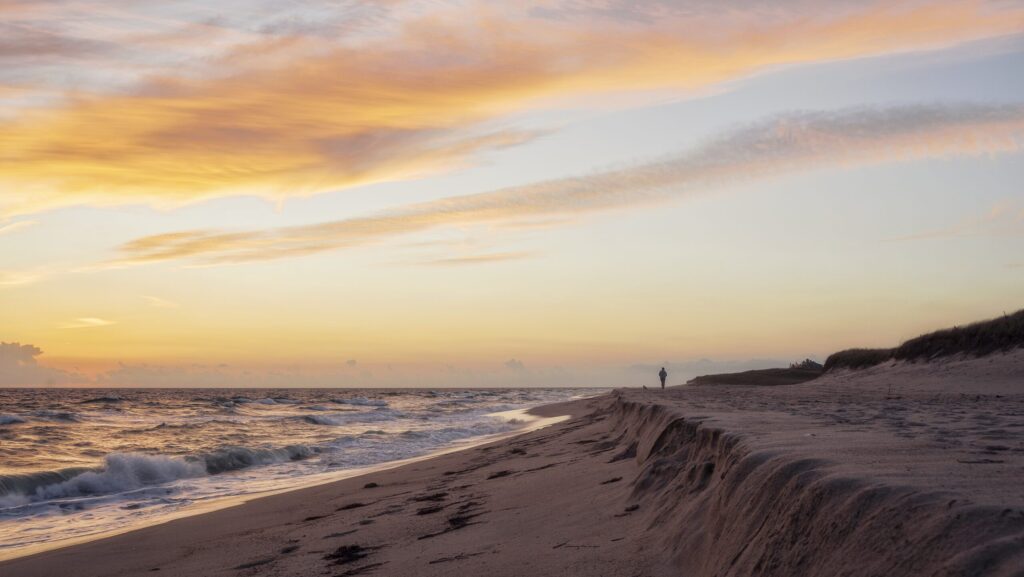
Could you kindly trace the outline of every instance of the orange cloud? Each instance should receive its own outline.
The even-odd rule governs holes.
[[[357,42],[347,37],[332,45],[317,37],[280,36],[249,43],[203,68],[175,76],[169,71],[125,94],[70,94],[65,106],[27,110],[0,124],[0,217],[78,203],[114,204],[136,202],[169,205],[219,196],[258,195],[273,198],[317,193],[376,181],[407,178],[464,164],[481,151],[516,144],[537,136],[535,131],[499,130],[490,123],[507,115],[560,99],[614,91],[699,87],[746,75],[770,66],[854,57],[949,44],[1024,30],[1024,9],[995,9],[980,1],[934,4],[879,3],[826,17],[799,12],[762,20],[741,12],[676,16],[652,23],[580,23],[486,11],[433,14],[403,24],[395,35]]]
[[[510,222],[519,223],[527,219],[558,222],[587,213],[635,207],[754,178],[762,178],[791,171],[955,155],[988,154],[1018,150],[1024,137],[1024,105],[918,105],[787,114],[731,131],[695,149],[662,161],[583,176],[566,178],[416,204],[368,216],[301,226],[233,232],[198,230],[160,234],[137,239],[121,246],[121,256],[105,266],[121,266],[182,259],[208,264],[236,263],[304,255],[354,246],[444,226]]]

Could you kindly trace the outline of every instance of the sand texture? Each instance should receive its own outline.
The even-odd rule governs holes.
[[[777,387],[694,386],[655,390],[623,389],[599,398],[543,408],[543,414],[573,414],[570,420],[520,437],[363,477],[259,499],[232,508],[183,519],[102,540],[0,563],[1,576],[330,576],[535,575],[668,576],[831,576],[970,575],[1004,577],[1024,575],[1024,351],[981,358],[921,364],[891,363],[864,371],[835,373],[807,383]]]

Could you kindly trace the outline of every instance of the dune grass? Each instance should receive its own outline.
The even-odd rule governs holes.
[[[792,367],[790,368],[778,368],[754,370],[736,373],[717,374],[700,376],[693,379],[688,383],[696,385],[748,385],[771,386],[795,384],[811,380],[821,375],[823,371],[819,368],[810,368]]]
[[[840,351],[829,356],[825,363],[825,371],[841,368],[858,369],[877,365],[891,359],[915,361],[926,360],[959,354],[983,356],[1024,346],[1024,309],[1011,314],[970,324],[934,331],[906,341],[899,346],[891,349],[851,349]]]
[[[824,366],[826,371],[839,368],[859,369],[877,365],[893,358],[894,349],[870,349],[857,348],[853,349],[847,349],[834,353],[827,358]]]

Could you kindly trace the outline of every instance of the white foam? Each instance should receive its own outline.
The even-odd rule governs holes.
[[[87,472],[60,483],[38,487],[35,493],[36,499],[48,499],[101,494],[118,493],[143,487],[190,477],[206,476],[206,466],[199,462],[190,462],[183,459],[156,455],[148,455],[137,453],[116,453],[106,456],[102,470]]]

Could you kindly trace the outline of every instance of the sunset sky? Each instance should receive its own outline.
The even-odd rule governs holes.
[[[298,0],[294,1],[0,0],[0,342],[0,385],[205,386],[385,386],[630,385],[653,381],[663,364],[677,383],[697,373],[769,366],[857,346],[890,346],[930,329],[991,317],[1024,307],[1024,2],[1000,1],[822,2],[551,0],[500,2]]]

